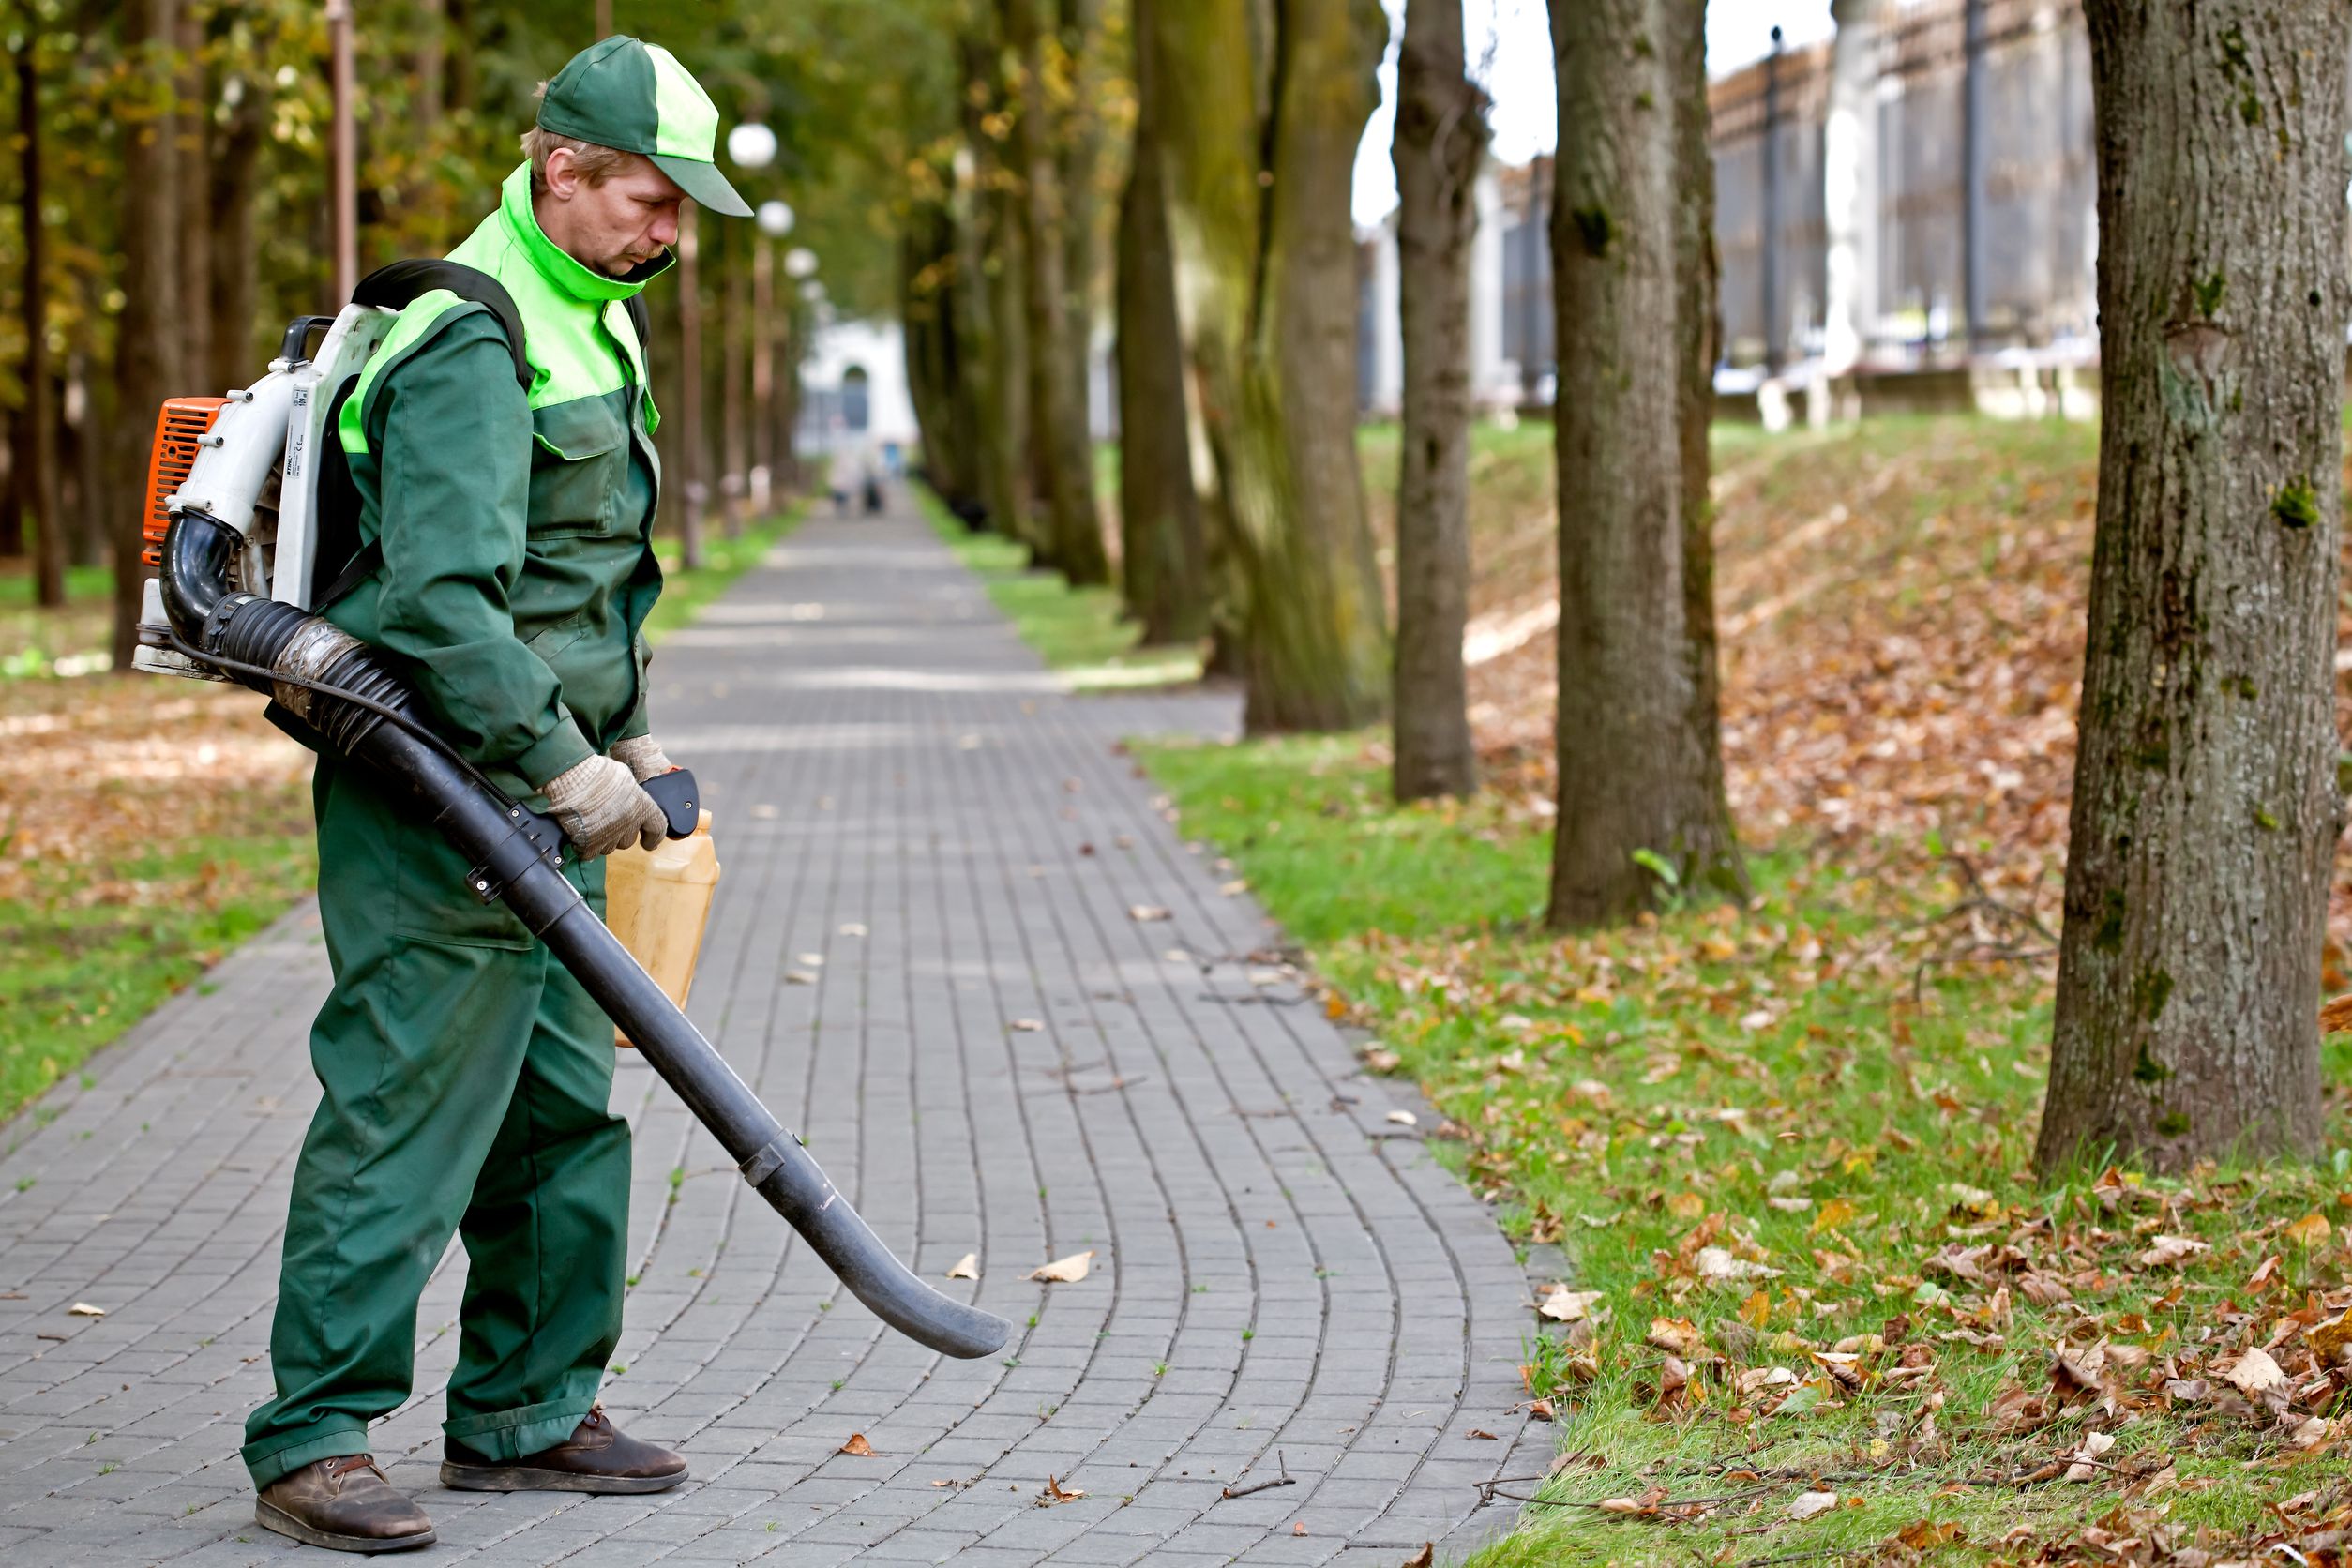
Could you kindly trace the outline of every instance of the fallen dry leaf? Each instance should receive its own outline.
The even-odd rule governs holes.
[[[1399,1568],[1432,1568],[1434,1558],[1434,1542],[1425,1542],[1422,1547],[1401,1564]]]
[[[93,1318],[101,1318],[107,1315],[107,1309],[84,1302],[77,1302],[68,1308],[69,1315],[73,1315]]]
[[[1549,1399],[1539,1398],[1529,1402],[1527,1409],[1530,1418],[1545,1422],[1551,1422],[1555,1420],[1554,1407]]]
[[[1055,1476],[1049,1474],[1048,1484],[1039,1496],[1038,1506],[1051,1506],[1083,1498],[1088,1495],[1084,1489],[1064,1488]]]
[[[1413,1112],[1399,1109],[1388,1111],[1385,1118],[1387,1123],[1407,1126],[1417,1126],[1417,1117]]]
[[[1171,918],[1170,911],[1167,907],[1146,904],[1130,905],[1128,912],[1131,919],[1139,923],[1164,922]]]
[[[1042,1031],[1044,1027],[1043,1020],[1032,1018],[1020,1018],[1011,1020],[1008,1027],[1012,1032],[1030,1033]]]
[[[1292,1531],[1293,1535],[1302,1537],[1306,1535],[1307,1531],[1303,1520],[1294,1522]]]
[[[864,1434],[860,1432],[852,1434],[837,1452],[854,1456],[878,1456]]]
[[[2276,1361],[2266,1351],[2258,1348],[2252,1348],[2242,1352],[2232,1365],[2223,1371],[2224,1379],[2248,1395],[2257,1395],[2267,1391],[2285,1389],[2288,1380]]]
[[[2318,1017],[2323,1034],[2330,1034],[2352,1030],[2352,993],[2329,1001],[2320,1009]]]
[[[1699,1277],[1711,1281],[1743,1281],[1781,1277],[1782,1271],[1754,1260],[1739,1258],[1726,1248],[1715,1246],[1701,1247],[1694,1260]]]
[[[1555,1285],[1543,1298],[1538,1308],[1541,1315],[1563,1323],[1571,1323],[1586,1319],[1592,1315],[1592,1308],[1605,1298],[1605,1291],[1574,1291],[1562,1285]]]
[[[1807,1491],[1797,1498],[1790,1505],[1788,1515],[1793,1520],[1802,1521],[1835,1508],[1839,1500],[1838,1494],[1827,1491]]]
[[[2072,1483],[2088,1482],[2098,1478],[2103,1468],[2096,1462],[2112,1448],[2116,1440],[2110,1433],[2094,1431],[2087,1434],[2082,1446],[2072,1455],[2064,1479]]]
[[[785,978],[788,984],[805,986],[813,986],[819,983],[819,976],[814,972],[803,969],[791,969],[786,972]]]
[[[2315,1248],[2325,1244],[2332,1233],[2329,1219],[2317,1212],[2313,1212],[2288,1226],[2284,1233],[2287,1240],[2307,1250]]]
[[[1028,1279],[1050,1282],[1073,1284],[1083,1281],[1089,1274],[1094,1251],[1089,1250],[1052,1261],[1031,1272]]]
[[[1934,1548],[1966,1540],[1966,1531],[1961,1526],[1948,1522],[1922,1519],[1906,1527],[1896,1533],[1896,1540],[1915,1551],[1923,1553]]]
[[[968,1253],[947,1272],[945,1277],[949,1279],[965,1279],[977,1280],[979,1276],[976,1253]]]
[[[1688,1360],[1703,1359],[1708,1352],[1702,1334],[1693,1322],[1685,1319],[1652,1318],[1646,1342],[1651,1346]]]
[[[2159,1234],[2154,1237],[2150,1247],[2137,1255],[2136,1260],[2142,1267],[2154,1268],[2173,1266],[2196,1254],[2210,1250],[2209,1244],[2192,1238]]]

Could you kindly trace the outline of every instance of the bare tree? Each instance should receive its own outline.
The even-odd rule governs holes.
[[[144,482],[147,451],[158,408],[167,398],[188,392],[179,348],[183,315],[176,256],[178,242],[177,116],[173,111],[177,0],[131,0],[124,14],[125,38],[139,89],[137,107],[126,116],[123,244],[125,304],[118,322],[115,378],[119,392],[113,445],[117,477],[116,512],[111,526],[114,577],[113,652],[114,669],[128,671],[134,652],[145,577],[143,562],[143,510],[136,499]]]
[[[1394,669],[1394,792],[1400,801],[1474,792],[1477,758],[1468,718],[1463,645],[1470,565],[1468,522],[1470,424],[1469,308],[1470,255],[1477,221],[1473,188],[1488,140],[1486,95],[1467,75],[1461,0],[1409,0],[1400,55],[1396,124],[1392,151],[1399,190],[1398,248],[1404,382],[1397,520],[1397,625]]]
[[[1380,0],[1188,0],[1150,8],[1162,99],[1180,308],[1219,488],[1214,548],[1230,569],[1216,572],[1219,593],[1240,598],[1247,726],[1254,731],[1337,729],[1367,723],[1384,711],[1388,681],[1383,597],[1365,520],[1355,446],[1355,254],[1349,204],[1353,155],[1378,93],[1375,73],[1389,30]]]
[[[1548,919],[1558,928],[1625,918],[1650,907],[1666,887],[1744,888],[1744,875],[1725,796],[1717,715],[1711,541],[1706,508],[1707,372],[1713,357],[1715,275],[1711,242],[1712,173],[1704,136],[1704,0],[1552,0],[1560,113],[1552,239],[1560,389],[1556,414],[1560,505],[1559,810]]]
[[[2170,1169],[2209,1155],[2315,1153],[2324,1133],[2316,1003],[2332,852],[2344,822],[2332,702],[2340,515],[2345,241],[2343,75],[2352,15],[2338,0],[2211,0],[2191,7],[2135,0],[2088,0],[2097,135],[2102,425],[2097,527],[2050,1080],[2036,1160],[2044,1171],[2108,1148]]]
[[[15,50],[21,226],[24,258],[21,294],[26,347],[22,368],[25,400],[10,467],[19,514],[35,533],[37,603],[47,608],[64,605],[68,557],[56,484],[57,431],[47,324],[48,243],[42,211],[45,197],[43,131],[38,55],[38,29],[28,27],[19,35]]]
[[[1197,641],[1208,627],[1201,510],[1192,472],[1181,327],[1178,313],[1150,12],[1161,0],[1133,0],[1136,114],[1129,178],[1120,206],[1117,245],[1118,376],[1121,435],[1120,498],[1123,591],[1128,610],[1140,622],[1144,644]]]
[[[1042,0],[1000,0],[1005,49],[1018,73],[1015,163],[1021,180],[1033,463],[1048,514],[1050,560],[1074,584],[1102,584],[1110,577],[1093,486],[1092,457],[1083,379],[1073,379],[1083,361],[1071,338],[1084,326],[1072,319],[1064,229],[1071,213],[1057,160],[1060,124],[1048,89]]]

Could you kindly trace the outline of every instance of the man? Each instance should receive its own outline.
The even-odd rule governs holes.
[[[320,911],[336,983],[312,1029],[312,1062],[324,1091],[295,1170],[271,1349],[276,1395],[249,1417],[244,1448],[262,1525],[314,1545],[368,1553],[431,1543],[431,1520],[374,1466],[366,1427],[409,1394],[418,1294],[455,1229],[471,1259],[448,1395],[443,1485],[460,1488],[647,1493],[685,1480],[683,1458],[617,1432],[596,1400],[622,1324],[630,1146],[627,1123],[607,1111],[614,1054],[611,1022],[511,912],[471,895],[467,865],[409,798],[324,754],[313,782],[320,848]],[[749,210],[715,166],[716,107],[666,50],[615,37],[580,53],[550,83],[499,208],[449,258],[496,278],[518,307],[533,379],[524,392],[500,317],[479,303],[436,290],[405,309],[342,408],[338,432],[361,499],[360,535],[382,563],[327,612],[342,629],[401,658],[443,734],[512,793],[552,810],[577,850],[565,871],[601,912],[606,853],[662,837],[663,815],[641,782],[671,766],[648,731],[642,624],[661,587],[649,535],[659,484],[644,356],[626,301],[670,264],[683,199],[736,217]]]

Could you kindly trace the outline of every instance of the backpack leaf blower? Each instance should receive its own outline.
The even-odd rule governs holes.
[[[403,263],[369,278],[338,318],[299,318],[262,381],[219,399],[174,399],[160,411],[151,468],[145,532],[159,577],[148,583],[137,668],[235,682],[269,696],[337,753],[408,788],[473,866],[469,892],[486,903],[503,899],[591,994],[737,1164],[745,1180],[798,1231],[855,1296],[898,1332],[947,1355],[973,1359],[998,1351],[1011,1333],[1006,1320],[940,1293],[906,1269],[843,1199],[793,1133],[784,1128],[596,915],[561,870],[568,847],[555,822],[509,797],[436,734],[394,661],[313,613],[313,578],[353,576],[342,554],[357,503],[345,471],[337,490],[335,415],[402,303],[430,287],[451,288],[499,311],[524,378],[519,315],[496,279],[452,263]],[[663,802],[674,837],[693,829],[691,799]],[[303,354],[310,332],[326,328],[315,357]],[[690,794],[690,776],[671,776]]]

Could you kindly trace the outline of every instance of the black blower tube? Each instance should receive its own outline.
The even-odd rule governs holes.
[[[735,1161],[749,1184],[797,1230],[854,1295],[892,1327],[933,1349],[960,1358],[981,1358],[1001,1349],[1011,1333],[1008,1321],[938,1292],[902,1265],[836,1189],[795,1136],[784,1128],[599,919],[531,833],[527,813],[495,796],[443,746],[427,741],[409,727],[421,722],[413,695],[386,662],[366,645],[349,644],[321,671],[278,669],[296,639],[315,641],[325,622],[290,605],[227,590],[227,574],[243,543],[236,532],[206,514],[191,511],[174,515],[162,553],[162,598],[174,633],[201,658],[219,659],[243,686],[279,695],[300,691],[305,719],[338,753],[407,785],[436,816],[436,827],[475,866],[476,893],[500,896],[626,1033],[638,1049]],[[311,684],[281,688],[270,673]]]

